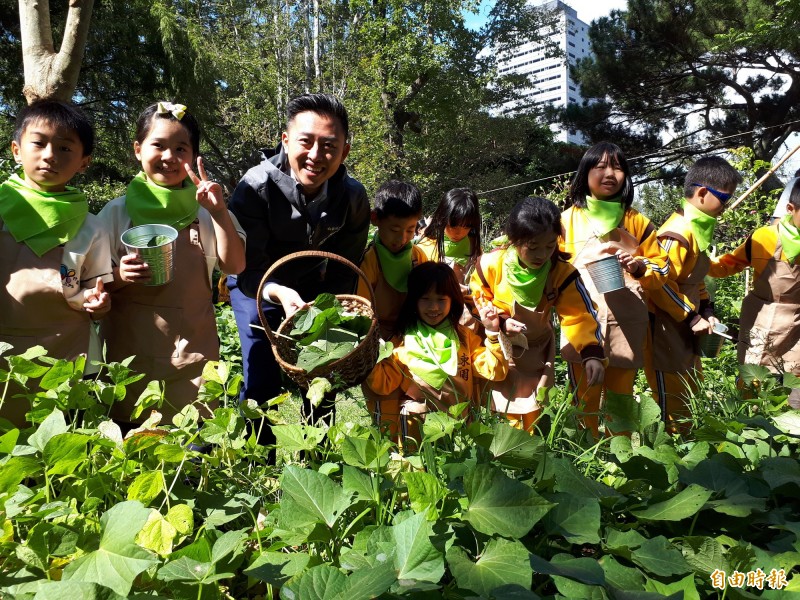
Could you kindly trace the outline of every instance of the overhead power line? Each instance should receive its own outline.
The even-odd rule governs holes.
[[[479,196],[483,196],[497,192],[538,183],[571,175],[577,171],[570,171],[562,173],[543,177],[536,179],[489,190],[476,192]],[[665,156],[683,150],[703,145],[702,141],[677,147],[664,147],[660,150],[649,154],[642,155],[628,159],[629,163],[660,156]],[[742,136],[754,133],[756,129],[751,130],[717,138],[715,142],[721,142],[725,140]],[[800,120],[795,120],[759,129],[764,130],[796,124],[800,123]],[[724,148],[718,147],[713,150],[716,151]]]

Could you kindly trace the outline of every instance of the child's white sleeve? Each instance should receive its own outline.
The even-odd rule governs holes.
[[[101,226],[99,221],[95,215],[89,214],[77,235],[64,245],[60,275],[65,298],[74,309],[81,310],[83,305],[83,289],[91,289],[99,276],[105,284],[113,281],[111,254],[108,234]]]

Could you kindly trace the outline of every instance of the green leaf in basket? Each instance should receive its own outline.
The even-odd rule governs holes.
[[[295,336],[306,333],[312,329],[314,325],[317,316],[323,312],[315,306],[313,305],[297,311],[294,321],[294,327],[290,334],[290,335]]]
[[[341,343],[327,343],[324,349],[316,345],[305,346],[300,349],[296,366],[307,372],[311,372],[320,367],[327,365],[348,355],[355,348],[355,344],[351,342],[343,342]]]
[[[297,343],[298,357],[295,365],[307,372],[329,364],[350,354],[358,345],[372,325],[372,319],[359,313],[346,311],[336,297],[330,294],[320,294],[311,306],[298,312],[294,320],[294,327],[291,332]]]
[[[327,350],[331,344],[338,344],[346,342],[350,342],[357,345],[360,339],[358,334],[340,327],[331,327],[324,331],[325,335],[320,337],[309,344],[311,346],[316,346],[323,350]]]
[[[364,315],[353,313],[343,313],[339,324],[343,327],[345,327],[349,330],[355,332],[360,336],[364,336],[368,333],[372,323],[372,319],[369,317]]]

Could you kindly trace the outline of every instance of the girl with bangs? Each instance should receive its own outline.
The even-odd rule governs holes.
[[[627,395],[632,394],[637,371],[643,367],[649,320],[644,290],[662,288],[669,274],[669,259],[658,242],[656,229],[647,218],[631,207],[634,197],[630,169],[623,153],[615,144],[604,142],[591,147],[583,156],[569,190],[568,200],[572,205],[562,213],[563,242],[562,249],[571,255],[570,261],[579,271],[597,309],[604,340],[605,353],[608,363],[602,385],[592,385],[576,347],[562,335],[561,354],[568,363],[570,380],[579,400],[585,402],[585,423],[594,433],[598,433],[601,402],[607,391]],[[603,294],[594,285],[587,269],[587,264],[614,254],[623,268],[625,287]]]
[[[411,270],[408,280],[408,292],[397,321],[402,340],[391,356],[378,363],[366,381],[366,385],[377,394],[388,395],[399,389],[402,393],[401,412],[401,440],[408,436],[408,416],[414,415],[422,416],[430,410],[445,410],[454,405],[475,400],[475,376],[494,381],[502,380],[507,374],[507,364],[498,344],[499,316],[496,308],[488,303],[479,308],[481,321],[486,331],[486,341],[459,323],[463,310],[462,293],[453,269],[441,262],[425,262]],[[374,417],[379,425],[382,417],[378,414]]]
[[[528,197],[519,202],[511,211],[506,227],[507,245],[482,256],[470,281],[470,285],[478,307],[490,302],[501,314],[502,329],[510,342],[509,374],[504,381],[490,383],[492,411],[504,415],[516,427],[532,432],[540,411],[540,404],[554,380],[555,338],[551,313],[556,312],[566,337],[577,351],[589,382],[595,384],[602,382],[604,370],[603,346],[594,306],[577,270],[567,262],[568,256],[558,248],[561,226],[559,209],[554,203],[542,197]]]
[[[482,253],[480,232],[481,228],[481,217],[478,196],[469,188],[455,188],[444,194],[437,208],[416,244],[419,249],[423,251],[429,261],[444,262],[452,268],[455,274],[463,296],[465,307],[460,322],[476,333],[480,333],[480,321],[474,317],[474,303],[469,290],[469,276]]]

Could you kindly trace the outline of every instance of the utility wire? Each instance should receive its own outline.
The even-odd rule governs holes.
[[[514,188],[533,184],[567,176],[574,174],[577,171],[570,171],[554,175],[546,176],[541,178],[484,191],[477,192],[477,195],[484,196],[492,193]],[[665,146],[661,150],[628,159],[629,163],[668,154],[694,147],[702,146],[704,142],[697,142],[673,148]],[[756,129],[751,130],[717,138],[717,142],[754,133]],[[795,120],[760,129],[765,130],[800,123],[800,120]],[[723,149],[721,146],[713,149],[714,151]]]

